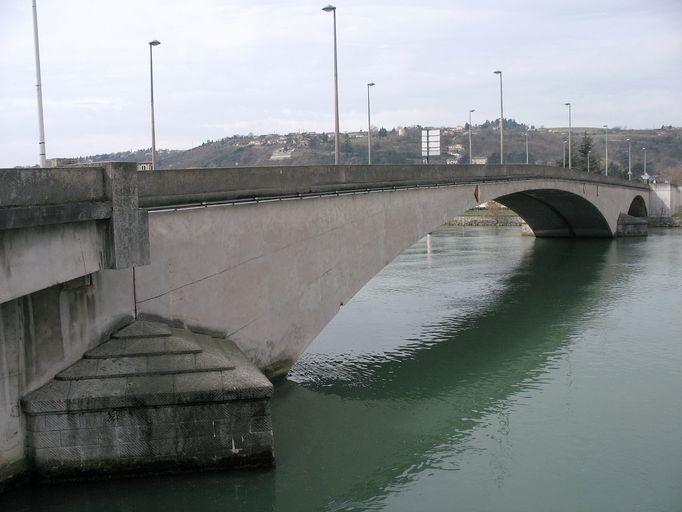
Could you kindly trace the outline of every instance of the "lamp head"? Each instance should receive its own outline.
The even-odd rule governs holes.
[[[366,85],[369,87],[373,86],[376,84],[373,82],[371,82]]]
[[[471,113],[475,112],[475,109],[471,109],[470,111],[469,109],[469,113]]]
[[[603,128],[608,128],[608,125],[603,125]]]
[[[572,103],[569,102],[565,103],[565,106],[571,106],[571,104]]]
[[[332,12],[336,10],[336,7],[331,5],[324,6],[322,10],[326,12]]]
[[[161,44],[158,40],[153,40],[149,42],[150,47],[151,46],[157,46]]]
[[[501,75],[502,73],[502,71],[498,70],[494,71],[494,74],[498,74]]]

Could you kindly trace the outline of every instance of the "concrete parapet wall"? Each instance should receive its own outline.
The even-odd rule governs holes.
[[[0,304],[42,289],[105,269],[122,269],[149,263],[147,212],[138,208],[137,172],[134,164],[114,163],[101,168],[55,169],[0,169]]]
[[[155,207],[212,201],[225,201],[258,197],[280,196],[320,192],[356,190],[398,186],[411,186],[433,184],[468,183],[490,181],[503,181],[523,179],[553,179],[572,180],[589,183],[611,184],[636,189],[648,190],[646,184],[627,181],[617,177],[586,173],[544,166],[523,165],[400,165],[340,166],[264,167],[217,169],[164,170],[151,173],[142,173],[139,177],[139,203],[145,207]]]

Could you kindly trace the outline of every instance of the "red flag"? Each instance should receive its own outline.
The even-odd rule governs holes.
[[[479,188],[477,184],[474,191],[474,197],[477,203],[479,202]]]

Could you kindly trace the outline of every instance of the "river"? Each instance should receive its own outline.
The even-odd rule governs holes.
[[[521,235],[519,228],[476,228],[442,227],[398,257],[349,302],[307,351],[285,380],[276,383],[273,410],[277,466],[273,469],[48,486],[25,486],[0,496],[1,511],[382,511],[513,511],[682,512],[682,230],[651,230],[648,238],[605,240],[543,240]]]

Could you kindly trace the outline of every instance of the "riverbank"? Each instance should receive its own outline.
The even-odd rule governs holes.
[[[523,226],[527,224],[520,216],[511,213],[493,214],[486,214],[484,213],[475,215],[467,214],[455,217],[447,222],[446,225],[455,226],[483,227],[488,226]],[[682,216],[677,215],[672,217],[648,217],[648,225],[652,227],[678,228],[682,226]]]
[[[502,214],[504,215],[463,215],[455,217],[447,222],[447,225],[456,226],[521,226],[527,223],[522,218],[516,215]]]

